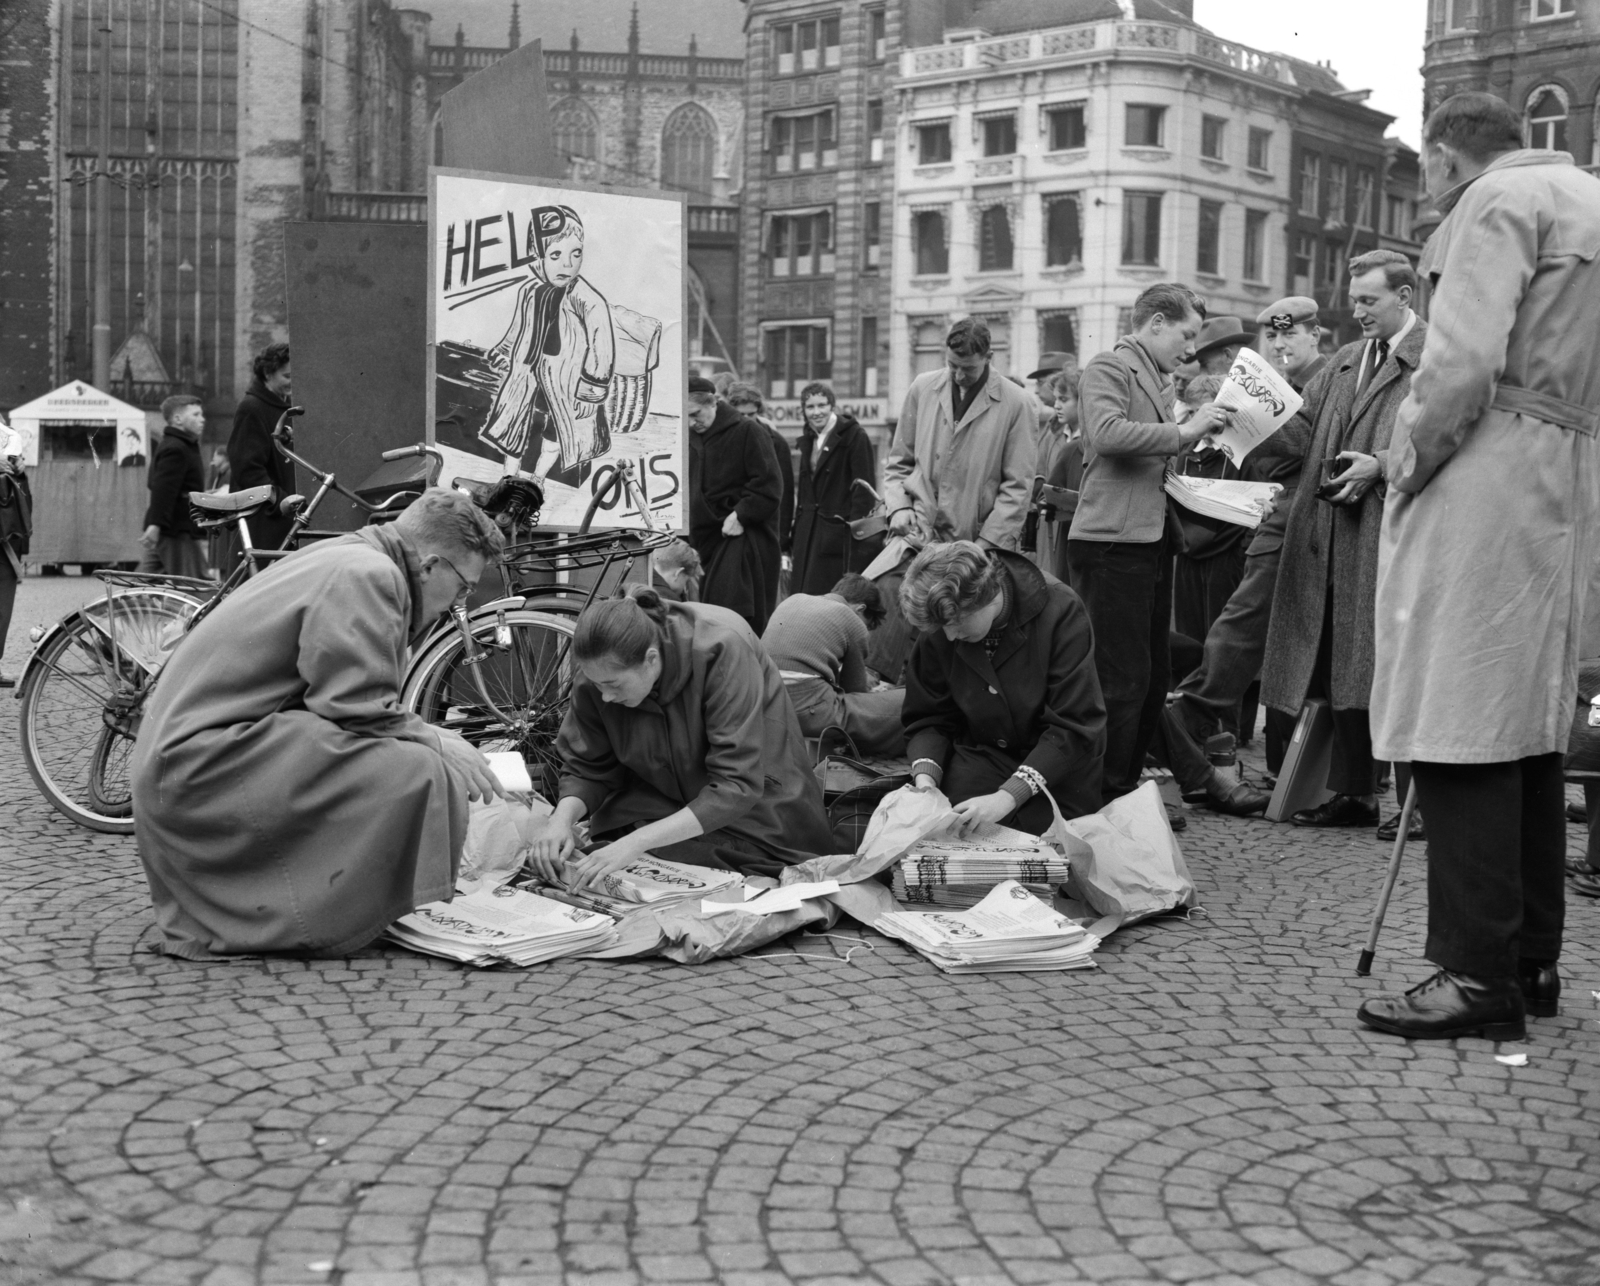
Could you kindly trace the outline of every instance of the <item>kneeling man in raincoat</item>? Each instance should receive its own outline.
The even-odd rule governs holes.
[[[132,763],[135,832],[165,953],[195,960],[271,951],[335,957],[360,948],[417,905],[451,897],[467,825],[468,801],[498,793],[486,759],[463,739],[402,710],[399,699],[407,647],[470,590],[503,545],[495,524],[464,495],[434,488],[420,496],[395,523],[312,545],[244,584],[184,639],[161,675],[144,715]]]

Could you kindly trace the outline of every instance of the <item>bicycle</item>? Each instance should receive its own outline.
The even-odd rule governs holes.
[[[507,543],[500,565],[505,595],[458,617],[456,631],[438,630],[418,647],[402,686],[401,705],[430,722],[455,730],[483,750],[515,750],[525,759],[536,790],[550,799],[557,797],[560,766],[554,743],[571,696],[572,672],[570,650],[578,616],[586,605],[625,582],[637,561],[674,540],[673,533],[656,529],[629,462],[623,460],[592,498],[575,534],[554,534]],[[644,532],[613,531],[591,534],[589,529],[597,511],[613,493],[626,496],[645,521]],[[572,580],[593,572],[587,588]]]
[[[335,477],[294,456],[319,484],[310,502],[296,493],[275,503],[270,485],[225,494],[190,493],[191,510],[203,531],[235,526],[244,556],[221,582],[160,574],[103,570],[96,573],[108,591],[39,634],[16,690],[23,755],[33,782],[52,806],[70,820],[100,832],[126,834],[133,830],[129,764],[144,704],[177,644],[243,582],[273,560],[289,555],[329,491],[337,491],[372,515],[393,515],[432,478],[415,479],[377,505],[344,488]],[[290,530],[278,549],[254,548],[247,520],[273,509],[292,518]],[[280,418],[274,434],[279,449],[291,455],[289,421],[303,410],[291,406]]]

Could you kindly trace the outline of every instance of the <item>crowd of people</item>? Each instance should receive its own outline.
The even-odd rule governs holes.
[[[1269,797],[1236,763],[1265,705],[1269,774],[1308,699],[1332,708],[1333,749],[1324,802],[1293,815],[1299,827],[1377,827],[1380,774],[1414,780],[1431,848],[1429,957],[1440,971],[1413,991],[1362,1006],[1366,1025],[1413,1038],[1508,1033],[1556,1007],[1563,893],[1563,766],[1581,657],[1600,652],[1581,636],[1600,484],[1594,452],[1600,361],[1575,336],[1600,313],[1600,201],[1566,155],[1521,148],[1514,114],[1492,95],[1461,94],[1438,107],[1426,123],[1424,168],[1445,218],[1420,269],[1431,285],[1430,321],[1418,314],[1419,270],[1396,252],[1372,251],[1349,262],[1349,299],[1362,336],[1329,352],[1315,299],[1289,296],[1260,312],[1257,336],[1303,399],[1300,409],[1240,465],[1214,441],[1234,415],[1217,397],[1250,329],[1177,282],[1148,286],[1134,302],[1131,332],[1083,365],[1054,353],[1026,386],[995,369],[987,327],[967,317],[949,327],[942,366],[912,382],[880,469],[870,439],[821,382],[804,388],[797,462],[749,384],[688,382],[688,539],[658,560],[652,583],[586,607],[575,628],[571,704],[559,731],[560,790],[532,848],[539,869],[582,886],[648,854],[765,876],[833,844],[814,764],[818,738],[839,728],[860,753],[900,757],[916,786],[941,788],[968,829],[997,821],[1041,834],[1053,811],[1080,817],[1135,789],[1152,765],[1169,767],[1186,798],[1227,814],[1259,814]],[[456,736],[399,711],[404,643],[468,593],[499,550],[500,533],[464,495],[430,490],[394,524],[319,544],[238,591],[195,630],[149,706],[134,760],[136,828],[168,950],[197,957],[271,948],[333,954],[376,936],[399,910],[450,888],[468,800],[495,792],[480,755]],[[1170,472],[1277,483],[1277,506],[1253,531],[1175,509],[1165,490]],[[287,396],[287,351],[251,387],[265,417]],[[195,455],[181,439],[169,469],[193,471]]]

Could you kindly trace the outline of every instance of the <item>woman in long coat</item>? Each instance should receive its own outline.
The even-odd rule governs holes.
[[[282,413],[290,406],[291,370],[289,345],[280,343],[267,346],[252,362],[252,382],[236,409],[227,451],[230,490],[236,492],[267,484],[274,487],[277,501],[296,490],[295,465],[278,451],[271,436]],[[293,522],[275,507],[245,520],[254,548],[277,549],[288,534]],[[233,545],[237,545],[236,529],[229,529]]]
[[[559,464],[563,471],[578,469],[610,448],[610,432],[604,406],[612,379],[616,345],[609,304],[581,274],[584,250],[584,227],[577,213],[568,206],[550,206],[531,211],[528,235],[532,277],[519,291],[509,329],[489,354],[491,363],[506,373],[479,439],[519,461],[532,443],[539,447],[534,472],[543,479]]]
[[[1038,570],[1025,556],[964,541],[929,546],[910,564],[901,591],[901,607],[909,623],[923,630],[909,659],[903,714],[912,771],[918,785],[937,784],[971,823],[1002,822],[1039,834],[1051,824],[1052,813],[1040,790],[1047,787],[1067,818],[1081,816],[1100,808],[1106,715],[1093,655],[1092,633],[1086,608],[1073,590]]]
[[[755,637],[733,612],[706,604],[666,602],[650,587],[634,585],[625,596],[592,604],[579,619],[572,649],[575,671],[572,700],[556,742],[562,765],[559,802],[533,849],[535,862],[548,877],[565,863],[567,879],[587,885],[649,853],[667,860],[769,876],[832,847],[820,789],[780,674]],[[574,858],[574,824],[587,816],[600,848]]]
[[[809,384],[800,398],[805,424],[800,440],[800,468],[797,478],[797,502],[792,549],[792,592],[819,595],[827,594],[846,572],[861,572],[882,549],[882,537],[854,540],[848,522],[869,515],[873,506],[872,496],[855,482],[876,486],[876,457],[868,435],[853,417],[837,410],[834,392],[824,383]]]

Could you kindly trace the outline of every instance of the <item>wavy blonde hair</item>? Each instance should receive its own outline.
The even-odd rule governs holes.
[[[982,546],[972,541],[957,541],[930,545],[917,555],[905,575],[900,591],[901,611],[908,621],[919,629],[928,630],[951,624],[990,604],[1001,593],[1003,570]]]

